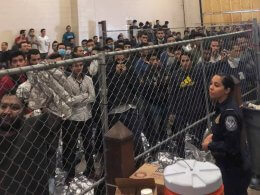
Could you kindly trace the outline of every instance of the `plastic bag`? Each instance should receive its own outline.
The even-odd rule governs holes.
[[[252,103],[248,103],[247,107],[248,106],[250,108],[257,109],[255,110],[260,110],[260,105],[257,105]]]
[[[210,151],[202,151],[200,150],[195,146],[188,141],[185,141],[185,159],[194,159],[198,161],[202,161],[202,162],[206,161],[210,162],[215,163],[214,157],[212,156]]]

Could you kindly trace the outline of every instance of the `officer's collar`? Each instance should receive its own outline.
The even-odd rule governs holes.
[[[226,106],[232,101],[232,97],[229,97],[226,99],[221,103],[217,103],[216,106],[216,112],[219,113],[224,110],[225,110]]]

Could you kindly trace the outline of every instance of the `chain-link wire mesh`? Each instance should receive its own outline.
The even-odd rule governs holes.
[[[158,159],[158,153],[167,152],[170,156],[185,157],[185,144],[187,140],[199,148],[205,131],[210,125],[209,119],[214,109],[214,104],[209,100],[208,89],[211,77],[218,73],[233,74],[240,82],[244,101],[256,99],[258,70],[252,35],[252,30],[239,32],[178,42],[168,39],[168,43],[153,46],[143,43],[140,48],[126,50],[120,45],[115,48],[116,52],[102,53],[89,57],[79,58],[58,62],[49,61],[38,65],[0,71],[2,96],[0,109],[1,123],[1,157],[0,188],[1,194],[46,194],[56,185],[55,194],[105,194],[103,144],[104,132],[108,131],[116,122],[120,121],[134,134],[134,151],[137,168],[145,162],[152,162]]]
[[[226,35],[198,39],[194,41],[179,42],[174,44],[155,46],[148,46],[148,44],[143,44],[146,48],[135,49],[130,52],[125,51],[119,46],[114,49],[120,52],[108,53],[107,64],[108,117],[109,129],[119,120],[132,131],[134,135],[134,150],[137,166],[146,161],[152,162],[157,160],[159,152],[167,152],[174,156],[185,158],[185,141],[189,140],[196,147],[201,148],[201,143],[206,129],[210,127],[209,116],[214,110],[214,105],[209,99],[208,90],[211,77],[218,73],[222,73],[236,77],[240,82],[244,102],[245,101],[256,99],[257,75],[252,39],[252,33],[250,30],[244,32],[234,33]]]
[[[218,36],[214,39],[210,38],[191,42],[180,42],[171,46],[163,46],[152,49],[142,50],[128,54],[114,55],[114,59],[107,60],[108,90],[108,110],[112,110],[114,115],[114,107],[131,104],[124,110],[137,110],[139,115],[138,119],[145,122],[140,123],[137,119],[125,123],[136,124],[135,128],[131,127],[130,129],[137,129],[136,137],[140,138],[140,133],[144,133],[149,145],[152,146],[163,140],[168,136],[179,131],[189,125],[206,116],[206,114],[212,110],[207,94],[210,78],[217,73],[223,73],[233,75],[241,81],[242,94],[252,90],[252,92],[243,98],[246,100],[253,99],[257,96],[253,93],[256,87],[256,69],[253,51],[251,32],[246,32],[242,33],[236,33],[225,36]],[[200,146],[201,136],[207,125],[203,124],[204,126],[196,128],[203,132],[196,132],[195,135]],[[133,114],[131,113],[124,118],[130,119],[133,118]],[[170,125],[174,125],[170,129],[166,130]],[[205,105],[209,106],[208,111]],[[120,46],[116,49],[120,50]],[[142,147],[137,150],[142,150]],[[184,155],[178,152],[179,155]]]
[[[244,30],[252,29],[252,23],[236,23],[232,24],[220,25],[207,24],[195,26],[190,26],[174,28],[163,25],[155,28],[151,24],[142,26],[136,26],[130,25],[127,30],[120,30],[118,29],[105,31],[106,38],[111,38],[115,41],[117,45],[123,43],[124,39],[129,39],[133,45],[138,45],[143,42],[148,43],[151,45],[157,42],[157,40],[159,44],[165,43],[167,38],[171,36],[175,38],[177,42],[178,41],[186,40],[195,38],[199,33],[201,37],[202,36],[213,36],[227,33],[236,32]],[[163,32],[166,38],[162,41],[158,40],[157,34],[159,30],[159,34]]]
[[[130,39],[134,37],[137,39],[144,33],[148,35],[148,42],[152,42],[155,40],[156,32],[159,29],[157,28],[146,27],[142,28],[138,27],[140,28],[130,28],[127,30],[108,30],[106,31],[107,37],[110,37],[116,40],[117,40],[122,34],[124,38],[126,38]],[[183,32],[185,28],[185,27],[176,28],[160,27],[166,34],[166,35],[170,35],[172,31],[173,32]]]
[[[94,137],[103,137],[97,134],[103,132],[96,129],[102,128],[100,121],[101,115],[99,99],[98,80],[98,76],[92,76],[93,72],[98,72],[97,56],[80,58],[67,60],[66,63],[49,60],[43,64],[7,70],[4,71],[11,73],[3,76],[1,80],[1,91],[2,95],[1,110],[1,194],[48,194],[49,189],[52,194],[75,194],[94,185],[97,181],[102,180],[103,175],[102,164],[102,153],[100,150],[101,145]],[[88,63],[88,76],[81,73]],[[23,82],[19,82],[19,78],[27,77],[27,81]],[[88,194],[94,194],[93,190]]]

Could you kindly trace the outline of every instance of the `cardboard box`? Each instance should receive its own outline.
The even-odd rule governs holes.
[[[135,179],[144,179],[153,178],[157,187],[157,191],[158,195],[163,195],[164,193],[164,182],[163,169],[161,169],[159,165],[154,164],[150,164],[146,163],[138,169],[135,173],[130,176],[130,178]]]
[[[158,195],[156,185],[154,179],[139,179],[121,178],[116,178],[115,181],[117,188],[115,194],[116,195],[140,195],[142,189],[149,188],[153,190],[153,195]]]

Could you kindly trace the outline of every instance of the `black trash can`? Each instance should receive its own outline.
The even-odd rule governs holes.
[[[255,110],[257,109],[247,107],[243,107],[243,111],[244,119],[245,129],[247,133],[247,137],[249,148],[252,163],[252,167],[253,177],[252,176],[250,187],[256,190],[260,190],[260,110]]]

